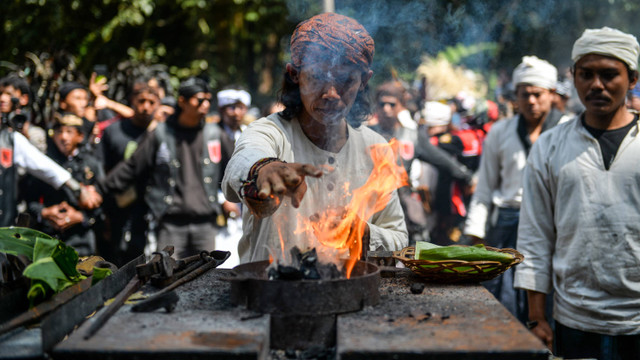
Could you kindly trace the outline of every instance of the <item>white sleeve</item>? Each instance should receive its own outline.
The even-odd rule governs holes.
[[[545,163],[549,155],[543,149],[547,147],[539,140],[533,146],[524,171],[523,182],[523,197],[520,214],[518,232],[517,249],[524,257],[524,261],[516,267],[514,282],[514,287],[546,293],[550,293],[552,286],[552,267],[551,263],[555,245],[555,233],[553,197],[548,183],[549,179],[548,168]]]
[[[291,159],[284,159],[280,156],[283,152],[282,145],[285,136],[279,128],[272,122],[261,119],[255,121],[247,127],[235,144],[234,152],[229,161],[226,168],[222,183],[222,190],[225,198],[230,201],[235,202],[240,202],[241,198],[239,192],[244,180],[246,180],[251,167],[260,159],[271,157],[275,157],[281,160],[289,161]]]
[[[16,165],[26,169],[28,173],[47,183],[57,189],[58,189],[71,178],[71,174],[46,155],[41,152],[26,139],[21,133],[14,132],[14,161]]]
[[[487,136],[483,144],[483,149],[478,174],[478,182],[469,207],[469,211],[465,223],[464,234],[475,236],[479,238],[484,239],[486,235],[487,224],[492,207],[492,195],[499,185],[500,181],[500,158],[499,154],[500,140],[498,135],[498,131],[490,131]]]
[[[373,251],[379,251],[383,250],[390,251],[396,251],[401,250],[408,245],[408,234],[402,208],[399,199],[397,191],[394,191],[391,199],[384,209],[374,215],[369,225],[370,235],[370,242],[369,249]]]

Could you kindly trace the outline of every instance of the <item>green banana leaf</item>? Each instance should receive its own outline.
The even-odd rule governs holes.
[[[94,267],[93,269],[92,282],[92,286],[108,276],[112,275],[112,270],[108,268],[102,268]]]
[[[32,306],[53,295],[86,278],[77,272],[78,254],[74,249],[61,241],[41,232],[26,228],[10,227],[8,228],[0,228],[0,252],[16,255],[25,255],[33,262],[24,269],[23,275],[31,280],[31,286],[28,292],[27,297]]]
[[[53,239],[52,237],[39,231],[27,228],[17,227],[0,227],[0,252],[2,252],[13,255],[25,255],[29,260],[33,261],[35,243],[37,238],[49,239]]]

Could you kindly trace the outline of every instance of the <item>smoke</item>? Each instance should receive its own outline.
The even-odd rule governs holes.
[[[335,12],[355,18],[365,26],[376,42],[376,54],[373,66],[375,83],[389,80],[391,67],[401,73],[410,74],[418,67],[424,54],[434,56],[448,47],[486,42],[498,44],[498,53],[486,52],[476,54],[462,60],[462,65],[480,72],[507,70],[509,74],[524,55],[535,55],[556,65],[561,72],[571,64],[570,53],[573,43],[586,28],[614,27],[626,32],[640,35],[640,23],[636,19],[640,4],[629,0],[543,0],[534,2],[521,0],[459,0],[455,1],[439,0],[368,0],[335,0]],[[323,11],[321,1],[304,1],[292,0],[288,2],[289,20],[296,23]]]

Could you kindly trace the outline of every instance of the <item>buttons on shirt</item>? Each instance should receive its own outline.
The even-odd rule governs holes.
[[[175,167],[176,168],[180,168],[180,163],[179,161],[174,159],[174,160],[171,161],[171,165]]]
[[[333,164],[335,162],[335,158],[333,157],[329,157],[328,159],[328,163],[331,164]]]
[[[173,199],[171,195],[168,195],[164,197],[164,199],[165,203],[170,204],[172,204]]]
[[[334,184],[330,182],[330,183],[327,184],[327,190],[330,191],[334,190],[335,186]]]
[[[204,165],[209,165],[211,162],[212,161],[208,158],[205,158],[203,161]]]
[[[212,178],[207,176],[207,177],[204,178],[204,181],[206,184],[210,184],[212,182]]]
[[[216,200],[214,196],[209,196],[208,198],[209,202],[215,202]]]
[[[175,180],[171,178],[169,178],[168,181],[169,186],[174,187],[175,185]]]

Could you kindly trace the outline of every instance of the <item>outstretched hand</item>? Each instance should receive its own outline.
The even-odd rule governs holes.
[[[295,208],[299,207],[307,189],[305,178],[306,176],[319,177],[323,175],[322,169],[311,164],[287,163],[276,161],[263,166],[258,172],[256,181],[256,185],[258,192],[258,202],[269,200],[274,200],[267,203],[258,204],[254,201],[248,201],[248,204],[253,212],[259,217],[269,216],[277,209],[283,197],[290,197],[292,204]]]

